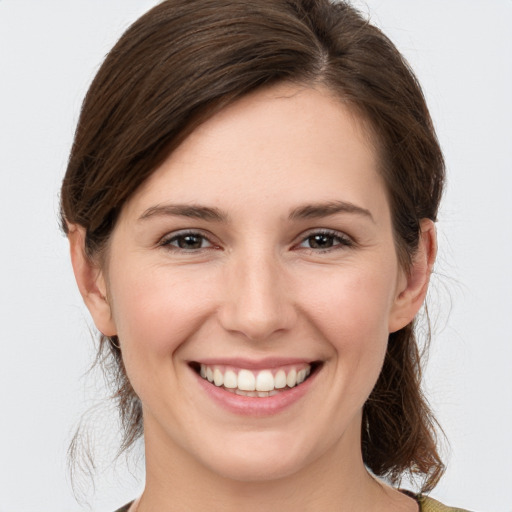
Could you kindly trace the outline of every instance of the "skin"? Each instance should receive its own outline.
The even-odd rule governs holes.
[[[423,302],[436,251],[434,226],[423,220],[419,250],[408,273],[399,267],[385,186],[378,172],[378,156],[362,122],[326,90],[282,84],[253,93],[233,104],[196,129],[125,204],[111,238],[103,268],[83,256],[83,227],[70,226],[71,253],[77,282],[100,332],[119,337],[128,376],[143,405],[146,449],[147,483],[137,511],[243,510],[418,511],[416,502],[370,477],[362,461],[360,438],[362,408],[377,379],[385,354],[388,336],[411,321]],[[218,405],[201,387],[189,362],[237,357],[256,361],[269,357],[293,357],[322,363],[305,396],[276,414],[257,417],[233,413]],[[169,204],[220,209],[224,220],[172,214]],[[316,216],[304,216],[304,206],[332,205],[343,200],[345,208],[335,213],[316,209]],[[183,250],[183,230],[193,230],[195,247]],[[314,235],[323,234],[324,249],[314,245]]]

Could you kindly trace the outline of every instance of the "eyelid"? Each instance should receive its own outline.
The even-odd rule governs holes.
[[[213,236],[211,234],[199,229],[188,228],[167,233],[159,239],[156,245],[159,247],[163,247],[171,250],[175,250],[181,252],[197,252],[214,248],[219,248],[219,244],[217,244],[212,240]],[[206,247],[202,247],[198,249],[190,249],[188,250],[171,245],[173,241],[181,237],[187,236],[188,235],[198,236],[207,241],[209,245]]]
[[[294,245],[294,247],[311,251],[317,253],[352,247],[356,245],[356,241],[350,236],[344,232],[327,228],[314,228],[304,232],[300,235],[298,243]],[[328,235],[340,241],[337,244],[325,249],[318,249],[303,247],[301,245],[314,235]]]

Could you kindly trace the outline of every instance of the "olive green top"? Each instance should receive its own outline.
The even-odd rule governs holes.
[[[442,504],[436,500],[432,498],[423,496],[418,496],[417,499],[420,505],[420,511],[423,512],[470,512],[466,510],[459,508],[448,507]]]
[[[436,500],[432,498],[424,496],[415,496],[418,502],[420,507],[420,512],[470,512],[464,509],[448,507],[442,504]],[[130,503],[120,508],[115,512],[128,512],[129,508],[132,503]]]

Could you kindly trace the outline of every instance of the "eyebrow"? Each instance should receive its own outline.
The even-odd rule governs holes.
[[[158,205],[151,207],[144,211],[138,220],[145,220],[157,216],[177,216],[219,222],[226,222],[228,218],[228,215],[217,208],[211,207],[193,205],[175,204],[168,204],[164,205]]]
[[[349,202],[343,201],[330,201],[323,203],[318,203],[300,206],[292,210],[289,216],[290,220],[320,218],[341,213],[346,213],[360,215],[368,218],[375,224],[375,220],[370,211],[366,209]]]
[[[153,217],[164,216],[177,216],[224,223],[228,221],[229,215],[216,207],[211,207],[195,205],[177,204],[165,204],[151,207],[144,211],[138,220],[146,220]],[[304,205],[294,208],[289,215],[289,220],[314,219],[322,218],[340,213],[346,213],[360,215],[368,218],[374,223],[376,223],[370,211],[366,209],[349,202],[343,201],[331,201]]]

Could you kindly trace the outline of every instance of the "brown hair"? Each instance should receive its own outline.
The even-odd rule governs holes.
[[[412,71],[389,39],[346,2],[323,0],[167,0],[153,8],[130,27],[107,56],[85,98],[61,193],[62,227],[67,233],[67,223],[78,224],[86,229],[85,251],[90,258],[97,258],[105,247],[124,203],[191,131],[226,105],[256,89],[282,81],[325,86],[353,108],[369,125],[377,142],[392,213],[397,252],[401,263],[406,270],[418,246],[421,218],[436,219],[444,178],[443,158],[421,89]],[[435,421],[421,390],[420,353],[411,324],[390,336],[382,373],[363,410],[362,448],[365,465],[376,475],[386,476],[396,484],[406,472],[423,478],[422,490],[433,489],[444,469],[437,451]],[[124,429],[123,448],[128,447],[143,433],[141,405],[126,376],[117,339],[101,338],[99,353],[109,365]]]

